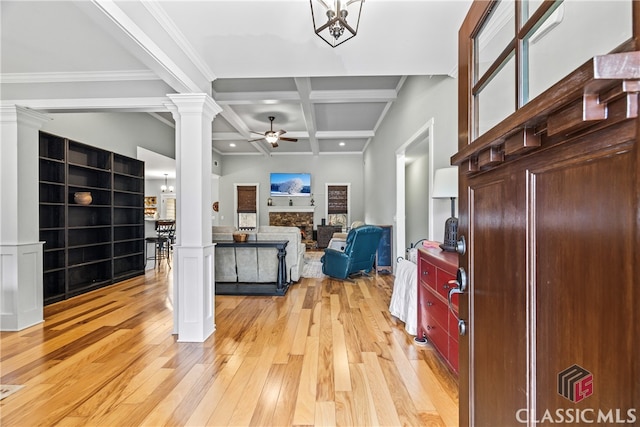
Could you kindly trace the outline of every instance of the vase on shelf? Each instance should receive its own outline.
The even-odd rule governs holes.
[[[87,205],[91,204],[92,200],[92,197],[91,192],[78,192],[74,193],[74,201],[76,204],[83,205]]]

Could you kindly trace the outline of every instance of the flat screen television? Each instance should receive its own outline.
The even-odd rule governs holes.
[[[311,195],[311,173],[270,173],[270,196],[284,196],[288,197],[309,196]]]

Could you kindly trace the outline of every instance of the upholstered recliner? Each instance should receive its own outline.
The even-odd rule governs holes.
[[[382,234],[382,228],[371,225],[365,225],[350,230],[347,236],[346,245],[344,251],[340,251],[332,248],[326,248],[321,259],[322,265],[322,272],[326,275],[340,279],[346,279],[351,275],[362,272],[367,273],[371,271],[374,262],[375,256]]]

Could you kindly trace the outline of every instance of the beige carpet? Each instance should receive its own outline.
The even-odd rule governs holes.
[[[0,385],[0,400],[1,400],[13,394],[25,386],[21,385]]]
[[[307,251],[304,255],[304,263],[302,272],[301,276],[305,278],[322,278],[326,276],[322,272],[322,264],[320,261],[320,259],[324,253],[320,251]]]

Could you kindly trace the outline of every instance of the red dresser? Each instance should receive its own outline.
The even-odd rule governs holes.
[[[449,310],[447,297],[450,288],[457,286],[448,282],[455,280],[458,266],[458,253],[445,252],[438,248],[420,248],[418,258],[418,327],[417,336],[426,338],[436,349],[454,371],[458,373],[458,328],[457,324],[458,306],[458,295],[453,296],[454,309],[455,315]]]

